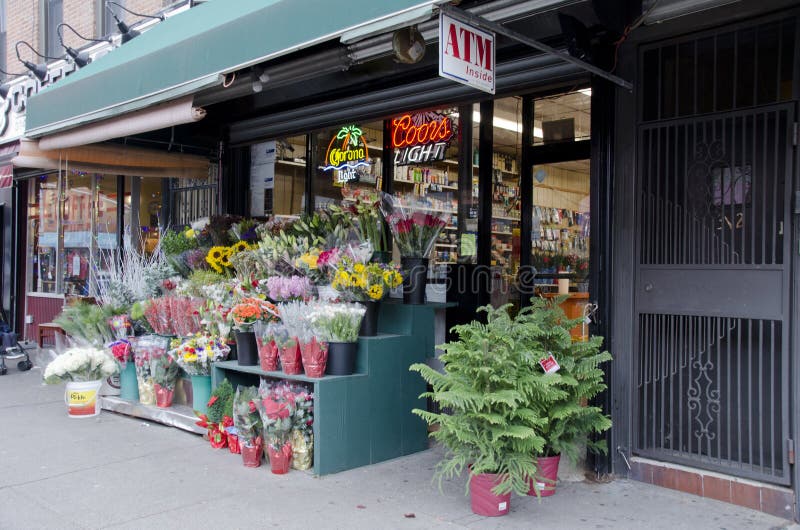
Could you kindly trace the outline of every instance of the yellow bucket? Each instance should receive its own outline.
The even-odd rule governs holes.
[[[79,382],[70,382],[66,383],[65,398],[65,402],[67,406],[68,416],[72,418],[84,418],[97,416],[100,412],[99,395],[99,390],[102,384],[102,379],[97,381]]]

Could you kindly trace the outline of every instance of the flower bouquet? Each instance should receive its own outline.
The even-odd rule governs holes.
[[[243,464],[247,467],[259,467],[261,463],[261,456],[263,448],[263,439],[261,434],[262,426],[260,414],[257,409],[258,393],[256,387],[245,387],[239,386],[236,391],[233,403],[233,419],[243,460]]]
[[[405,278],[404,287],[404,302],[418,304],[424,303],[428,260],[436,239],[447,223],[450,213],[431,208],[418,198],[402,199],[383,193],[380,206],[400,251]]]
[[[259,401],[258,408],[264,428],[264,435],[267,442],[266,449],[273,474],[284,474],[288,472],[292,454],[291,442],[290,442],[293,423],[293,417],[295,410],[294,394],[288,393],[279,396],[271,393]]]
[[[310,280],[304,276],[294,275],[289,277],[279,276],[273,276],[267,279],[265,285],[268,297],[275,302],[282,302],[307,299],[312,294],[312,286]]]
[[[370,241],[376,255],[380,256],[388,250],[387,242],[380,210],[380,203],[381,199],[378,193],[372,190],[358,188],[354,189],[343,189],[343,196],[350,202],[341,208],[344,212],[355,217],[356,230],[361,241]]]
[[[108,325],[111,329],[117,339],[121,340],[132,334],[132,324],[130,318],[127,314],[122,315],[115,315],[108,319]]]
[[[156,400],[156,406],[162,408],[167,408],[171,407],[173,399],[176,382],[180,374],[180,367],[176,361],[169,355],[161,355],[151,359],[152,367],[152,377]]]
[[[402,275],[391,266],[380,263],[364,263],[345,258],[340,260],[335,270],[332,287],[342,294],[344,300],[363,302],[366,308],[365,316],[359,334],[363,336],[375,336],[377,331],[379,303],[392,289],[402,284]]]
[[[225,379],[212,392],[211,397],[206,404],[207,414],[203,414],[196,411],[195,413],[204,423],[198,422],[199,425],[208,429],[208,438],[212,448],[219,449],[231,444],[232,439],[226,428],[233,425],[233,404],[234,394],[232,386],[229,380]],[[232,449],[231,452],[239,452]],[[236,446],[238,449],[238,442]]]
[[[291,375],[303,374],[302,352],[301,345],[309,343],[314,336],[307,319],[308,305],[304,302],[296,301],[279,304],[279,310],[286,335],[281,337],[281,342],[277,344],[280,348],[281,367],[284,373]]]
[[[169,306],[169,310],[172,327],[174,334],[184,338],[195,334],[200,331],[200,308],[203,302],[200,300],[187,297],[172,296],[167,298]]]
[[[280,337],[286,337],[286,331],[282,324],[271,322],[265,322],[261,321],[256,323],[254,327],[261,369],[265,371],[277,371],[279,367],[280,349],[278,344],[283,342]]]
[[[362,304],[343,304],[319,303],[313,307],[307,317],[311,324],[315,334],[319,339],[328,343],[328,356],[326,373],[332,375],[349,375],[354,372],[358,348],[358,333],[366,310]]]
[[[108,344],[107,347],[120,366],[120,398],[135,402],[139,399],[137,377],[131,344],[128,340],[120,339]]]
[[[134,355],[134,362],[138,384],[139,399],[140,403],[147,405],[151,405],[155,404],[155,392],[154,383],[152,377],[152,361],[156,358],[165,355],[168,345],[168,338],[152,335],[147,335],[139,337],[130,337]]]
[[[169,297],[153,298],[146,303],[144,311],[144,315],[148,323],[156,334],[163,335],[174,335],[173,331],[171,311],[171,305]]]
[[[98,393],[103,379],[118,373],[119,367],[116,361],[102,350],[90,347],[75,347],[69,349],[51,361],[45,369],[43,376],[45,383],[52,384],[66,383],[65,398],[68,408],[69,417],[87,417],[96,416],[100,411],[98,404]]]
[[[295,403],[295,411],[293,417],[293,427],[291,440],[293,456],[292,457],[292,467],[299,470],[305,470],[310,469],[313,463],[313,393],[300,386],[291,387]]]
[[[217,335],[197,335],[181,342],[176,348],[172,349],[169,353],[183,370],[191,377],[192,389],[193,409],[202,412],[207,411],[207,403],[211,394],[211,363],[224,360],[230,352],[230,348]]]
[[[248,366],[257,365],[259,361],[257,343],[253,328],[256,322],[263,320],[273,320],[277,318],[277,310],[273,304],[260,299],[251,297],[243,299],[240,303],[233,306],[230,312],[229,317],[234,324],[237,348],[238,361],[239,365]]]

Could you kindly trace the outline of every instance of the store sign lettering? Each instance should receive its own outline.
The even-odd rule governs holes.
[[[446,150],[454,134],[454,128],[450,117],[436,113],[420,113],[412,116],[407,114],[392,120],[392,145],[394,149],[394,165],[404,165],[430,162],[444,159]]]
[[[494,35],[464,23],[440,11],[439,60],[439,75],[452,80],[492,94],[495,94],[495,56]]]
[[[353,125],[349,125],[341,128],[331,140],[328,146],[325,157],[325,164],[322,169],[326,171],[334,170],[336,175],[336,183],[343,183],[357,181],[359,177],[359,167],[369,166],[369,151],[361,129]]]

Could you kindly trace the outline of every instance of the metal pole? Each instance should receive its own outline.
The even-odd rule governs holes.
[[[506,36],[543,52],[557,57],[564,61],[568,62],[632,92],[634,86],[629,82],[589,63],[574,57],[565,52],[558,50],[497,23],[458,8],[447,5],[440,5],[440,9],[444,13],[471,25]]]

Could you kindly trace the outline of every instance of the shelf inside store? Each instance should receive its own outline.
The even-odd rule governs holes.
[[[446,247],[453,248],[457,248],[458,245],[457,244],[447,243],[441,243],[437,242],[435,245],[435,246],[440,247]]]
[[[293,166],[302,167],[306,167],[306,163],[304,162],[298,162],[291,160],[287,160],[279,159],[275,161],[277,162],[275,163],[280,164]]]
[[[492,215],[493,219],[497,219],[515,221],[520,221],[520,219],[516,217],[512,217],[502,216]]]
[[[512,232],[500,231],[492,231],[492,234],[496,235],[511,236],[513,235]]]

